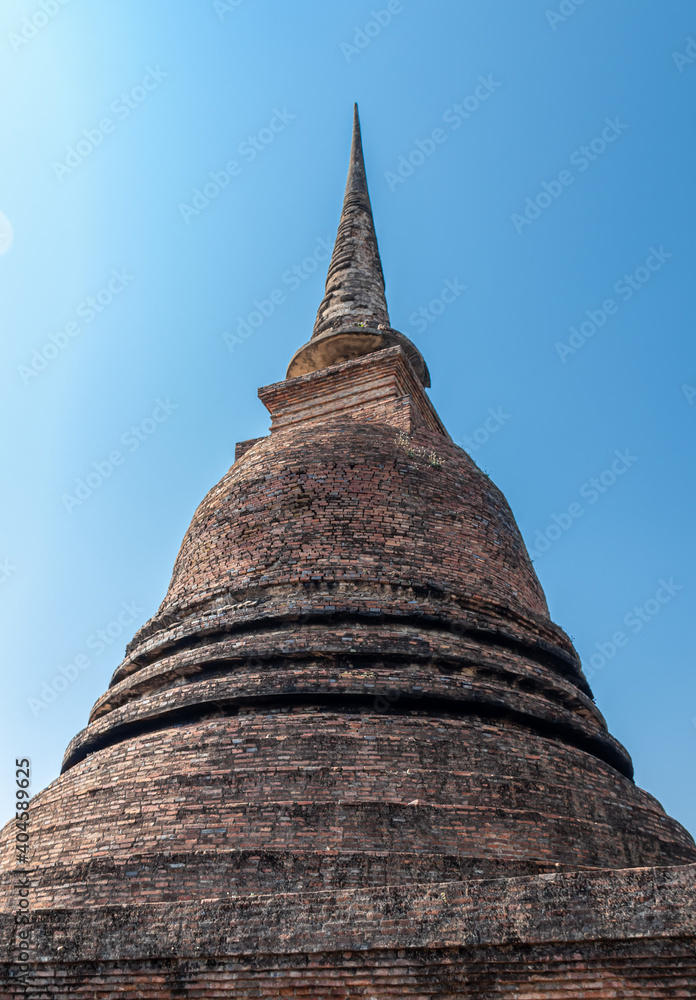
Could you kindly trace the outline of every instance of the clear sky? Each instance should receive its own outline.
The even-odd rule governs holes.
[[[555,620],[572,635],[611,730],[634,755],[637,781],[696,832],[696,673],[694,669],[694,438],[696,431],[696,348],[694,344],[694,99],[696,95],[696,9],[690,0],[413,0],[321,2],[306,0],[5,0],[0,11],[0,106],[4,154],[0,163],[2,526],[0,538],[3,698],[0,765],[2,819],[10,815],[14,757],[32,758],[35,791],[57,776],[64,749],[109,681],[135,629],[157,611],[180,543],[197,503],[232,463],[235,442],[267,433],[268,418],[255,389],[283,378],[288,359],[311,332],[340,211],[350,140],[352,101],[360,104],[367,170],[393,325],[418,343],[432,371],[431,397],[450,432],[505,492],[530,550]]]

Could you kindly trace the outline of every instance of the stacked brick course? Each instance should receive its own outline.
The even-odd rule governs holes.
[[[13,824],[3,830],[0,859],[0,997],[388,998],[553,1000],[696,996],[696,953],[693,914],[696,848],[689,834],[633,782],[630,755],[607,731],[568,636],[549,619],[546,601],[503,494],[450,439],[424,391],[424,378],[404,343],[366,346],[358,333],[348,359],[259,390],[273,418],[269,436],[238,444],[235,463],[196,510],[177,559],[168,593],[154,617],[137,633],[86,726],[66,750],[62,775],[31,802],[29,990],[18,980]],[[350,337],[343,310],[327,302],[321,315]]]

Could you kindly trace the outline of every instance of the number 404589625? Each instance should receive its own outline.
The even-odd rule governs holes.
[[[30,761],[26,758],[15,760],[16,770],[15,774],[16,784],[15,794],[16,824],[16,840],[17,860],[26,863],[29,836],[28,829],[29,817],[28,804],[30,797],[29,789],[30,781]]]

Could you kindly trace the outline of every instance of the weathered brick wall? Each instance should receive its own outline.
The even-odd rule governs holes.
[[[236,894],[435,881],[467,875],[525,873],[555,866],[631,867],[696,862],[696,850],[689,835],[649,796],[597,758],[509,721],[388,712],[334,713],[309,707],[294,712],[260,711],[186,724],[137,737],[90,755],[33,799],[32,807],[33,906],[84,906],[136,899],[224,898]],[[5,827],[3,888],[8,906],[11,827]]]
[[[460,449],[437,432],[422,428],[414,431],[412,441],[401,444],[395,427],[347,419],[306,423],[277,432],[253,446],[207,496],[196,513],[176,563],[170,589],[159,613],[175,613],[216,593],[244,591],[320,580],[422,585],[459,599],[471,599],[474,606],[490,606],[548,618],[545,600],[503,495]]]
[[[67,964],[40,966],[31,974],[29,991],[0,986],[0,1000],[37,1000],[52,996],[107,1000],[172,1000],[178,998],[249,1000],[466,1000],[679,1000],[696,997],[696,963],[691,943],[657,940],[624,947],[591,944],[583,947],[487,949],[474,954],[464,949],[443,949],[433,953],[400,949],[377,952],[341,952],[289,962],[258,954],[243,962],[216,959]]]
[[[141,904],[44,913],[30,939],[32,985],[43,984],[59,996],[102,997],[130,996],[161,1000],[173,997],[286,998],[411,998],[417,1000],[514,997],[520,1000],[561,1000],[694,997],[696,988],[696,925],[693,906],[696,867],[552,874],[534,877],[333,893],[263,896],[224,903]],[[4,920],[0,963],[7,962],[13,943],[8,920]],[[0,997],[14,996],[6,980]]]

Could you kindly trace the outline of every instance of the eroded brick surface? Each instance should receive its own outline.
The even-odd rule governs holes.
[[[400,347],[396,347],[268,387],[261,392],[274,421],[269,436],[240,444],[233,467],[198,507],[177,559],[169,590],[157,614],[138,632],[84,730],[69,744],[62,776],[32,800],[30,972],[55,997],[238,997],[583,998],[696,996],[694,929],[694,841],[654,798],[634,785],[629,754],[607,731],[569,638],[554,624],[508,505],[497,489],[445,432]],[[6,964],[16,943],[17,889],[11,825],[2,832],[0,895]],[[12,993],[12,966],[5,964],[5,997]]]

